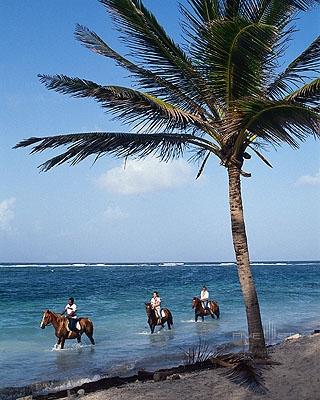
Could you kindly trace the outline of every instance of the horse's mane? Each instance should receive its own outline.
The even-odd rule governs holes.
[[[58,318],[65,317],[63,316],[59,313],[54,312],[48,309],[47,308],[47,312],[51,313],[52,314],[57,318]]]

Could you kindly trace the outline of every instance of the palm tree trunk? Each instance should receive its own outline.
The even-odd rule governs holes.
[[[233,242],[237,263],[238,275],[246,309],[249,339],[249,350],[256,357],[266,357],[266,349],[258,299],[252,274],[250,266],[249,253],[245,226],[241,193],[240,168],[234,165],[228,166],[229,188],[229,200],[231,219]]]

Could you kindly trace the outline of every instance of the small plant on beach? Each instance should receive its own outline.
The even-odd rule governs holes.
[[[114,60],[117,65],[126,69],[140,90],[112,85],[107,86],[76,77],[39,75],[41,81],[50,89],[79,98],[92,98],[131,128],[125,132],[101,132],[77,133],[46,137],[34,137],[21,141],[16,147],[33,146],[32,153],[67,145],[65,151],[41,165],[43,171],[67,162],[73,166],[93,154],[96,160],[106,154],[118,157],[142,159],[152,154],[165,162],[191,153],[190,159],[199,162],[199,177],[209,157],[214,156],[227,171],[232,234],[240,284],[246,309],[249,338],[249,350],[259,357],[267,355],[257,295],[250,265],[241,191],[241,177],[251,177],[243,168],[253,155],[259,157],[267,166],[272,167],[262,152],[266,144],[277,146],[285,143],[295,148],[309,136],[319,137],[319,115],[320,81],[317,75],[320,69],[320,38],[315,39],[303,53],[280,71],[280,62],[294,30],[293,22],[299,11],[306,11],[320,0],[184,0],[180,7],[183,18],[183,45],[177,44],[165,31],[141,0],[99,0],[111,15],[129,52],[128,58],[123,56],[114,50],[94,32],[78,24],[75,33],[76,39],[93,52]]]
[[[212,351],[207,343],[200,340],[198,344],[188,348],[188,350],[184,352],[184,364],[187,365],[192,365],[197,363],[201,363],[205,362],[215,355],[215,352]]]

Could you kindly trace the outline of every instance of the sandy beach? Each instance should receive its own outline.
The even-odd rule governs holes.
[[[320,399],[320,382],[319,369],[320,347],[320,333],[286,341],[269,349],[270,359],[282,363],[264,371],[265,383],[269,391],[263,396],[255,394],[235,384],[231,383],[228,379],[221,375],[222,369],[209,370],[186,374],[181,374],[181,380],[168,380],[160,382],[149,381],[144,383],[138,382],[119,387],[93,393],[80,397],[86,400],[118,400],[122,399],[139,400],[164,398],[168,400],[188,399],[192,400],[203,399],[250,400],[261,399],[280,400],[313,400]]]

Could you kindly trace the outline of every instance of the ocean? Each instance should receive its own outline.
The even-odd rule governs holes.
[[[0,264],[0,399],[13,398],[24,391],[18,389],[32,386],[33,393],[42,393],[70,387],[106,376],[124,376],[134,374],[140,368],[152,369],[180,364],[189,348],[200,343],[207,343],[214,350],[230,351],[242,349],[246,344],[246,320],[235,263],[186,263],[95,264]],[[274,343],[293,333],[307,333],[319,328],[320,296],[320,261],[295,262],[280,261],[276,262],[253,262],[252,266],[259,297],[264,327],[268,344]],[[92,347],[84,334],[81,347],[74,340],[66,342],[65,350],[54,350],[56,339],[51,325],[42,331],[39,326],[44,308],[61,313],[70,295],[74,297],[79,310],[78,315],[90,317],[94,324],[96,345]],[[154,290],[158,290],[164,306],[172,311],[174,322],[173,330],[156,328],[156,332],[151,335],[148,327],[144,302],[149,301]],[[192,297],[199,296],[202,285],[208,286],[210,298],[217,300],[220,306],[221,318],[217,320],[208,319],[194,323],[194,313],[191,307]]]

